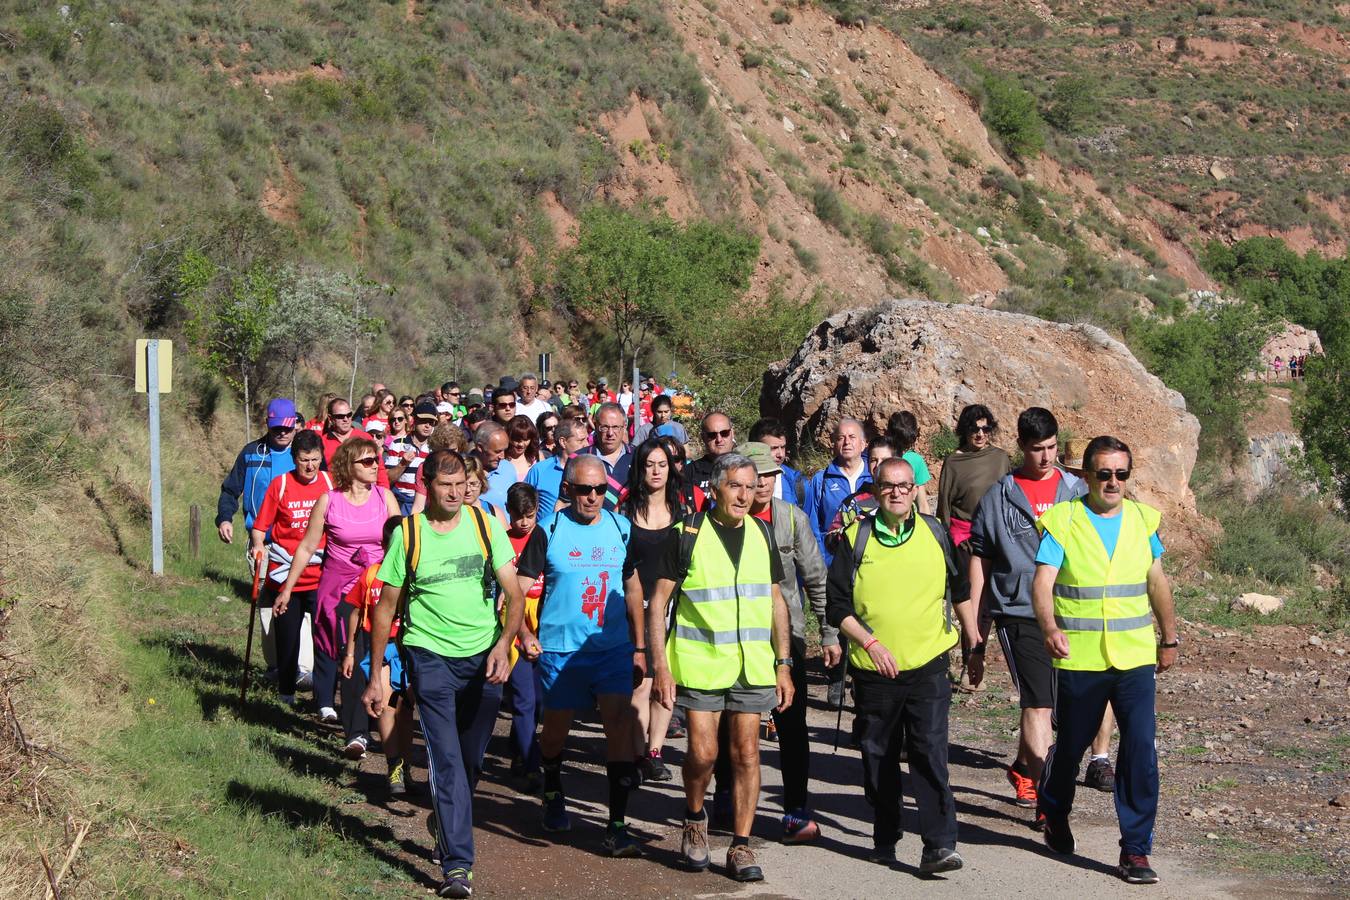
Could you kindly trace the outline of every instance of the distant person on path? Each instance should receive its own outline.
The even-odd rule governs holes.
[[[586,447],[587,436],[585,426],[579,419],[561,421],[556,427],[556,451],[552,456],[542,459],[534,465],[526,475],[525,481],[538,491],[538,515],[543,518],[551,516],[560,498],[564,471],[567,461]]]
[[[594,446],[582,451],[582,455],[593,455],[603,462],[607,477],[607,491],[604,499],[605,509],[611,511],[617,508],[619,495],[627,481],[632,459],[631,446],[626,443],[627,430],[626,419],[621,409],[615,403],[603,403],[595,415],[596,426]]]
[[[394,614],[401,613],[401,647],[426,743],[437,849],[444,880],[436,892],[441,897],[467,898],[472,894],[474,855],[472,800],[510,666],[510,648],[522,624],[523,602],[511,560],[515,553],[501,523],[463,507],[466,476],[463,457],[452,451],[436,451],[421,466],[428,496],[426,513],[412,516],[395,532],[378,575],[385,585],[371,620],[371,658],[383,658]],[[384,693],[372,682],[362,699],[370,716],[383,714]],[[499,618],[493,590],[494,582],[505,593],[504,624]],[[538,654],[537,641],[526,635],[526,656]]]
[[[1035,571],[1035,558],[1041,540],[1036,521],[1056,503],[1080,498],[1088,490],[1082,480],[1057,465],[1059,423],[1048,409],[1032,407],[1019,414],[1016,437],[1024,459],[1020,467],[991,486],[979,503],[972,524],[970,578],[972,599],[978,602],[980,628],[991,617],[1021,706],[1020,735],[1016,756],[1006,772],[1018,806],[1035,808],[1037,788],[1053,736],[1054,670],[1033,610],[1031,584]],[[971,685],[978,686],[985,676],[983,652],[968,657],[967,668]]]
[[[538,730],[543,711],[543,691],[542,676],[537,659],[526,656],[524,644],[518,636],[512,647],[513,666],[503,696],[511,710],[512,720],[510,739],[512,751],[511,774],[524,780],[524,792],[533,795],[542,790],[541,753]],[[507,502],[508,536],[516,555],[512,561],[515,565],[538,524],[538,494],[533,486],[520,481],[509,489]],[[543,593],[544,582],[541,575],[524,590],[523,632],[527,634],[538,634],[539,606]],[[506,601],[503,593],[498,603]]]
[[[955,595],[961,601],[969,599],[970,534],[972,521],[979,503],[988,489],[1011,471],[1011,461],[1006,451],[992,443],[1000,425],[984,404],[972,404],[963,408],[958,416],[956,433],[960,443],[957,449],[943,461],[939,482],[937,502],[937,517],[948,529],[957,554],[957,583],[954,587]]]
[[[685,496],[697,509],[701,509],[709,492],[710,479],[717,460],[734,449],[736,445],[735,429],[729,417],[722,413],[714,411],[705,415],[700,425],[700,434],[705,452],[701,457],[690,462],[684,467],[684,480]]]
[[[763,713],[788,710],[794,700],[789,611],[778,584],[785,579],[769,527],[748,515],[759,479],[753,463],[742,454],[721,453],[708,480],[717,502],[713,511],[688,517],[670,537],[647,616],[656,696],[669,709],[677,702],[686,710],[689,742],[682,775],[686,802],[681,853],[688,867],[701,870],[709,866],[708,817],[703,805],[716,760],[720,719],[728,715],[733,766],[733,835],[726,861],[728,874],[737,881],[760,881],[765,877],[748,842],[760,793],[759,729]],[[667,609],[675,597],[674,626],[667,634]]]
[[[959,642],[954,618],[960,615],[966,651],[976,651],[977,629],[970,603],[954,603],[951,591],[952,549],[946,532],[935,519],[917,513],[912,503],[916,485],[909,462],[893,458],[880,463],[873,486],[880,505],[875,516],[863,516],[845,530],[831,564],[828,581],[828,621],[848,637],[857,713],[863,722],[861,738],[865,795],[875,811],[872,861],[893,866],[901,833],[901,752],[906,751],[922,846],[919,873],[929,875],[961,869],[963,861],[957,850],[957,821],[948,768],[950,685],[947,652]]]
[[[1130,447],[1112,436],[1095,437],[1085,450],[1087,496],[1054,504],[1038,521],[1042,536],[1036,559],[1033,599],[1035,613],[1056,672],[1056,735],[1039,788],[1039,813],[1045,814],[1044,841],[1056,853],[1071,854],[1077,848],[1069,823],[1082,756],[1096,733],[1108,701],[1114,709],[1121,733],[1114,795],[1121,833],[1118,873],[1127,883],[1157,883],[1159,877],[1149,864],[1159,796],[1159,777],[1156,746],[1156,674],[1176,665],[1179,642],[1171,588],[1161,562],[1163,548],[1157,534],[1161,516],[1156,509],[1124,498],[1125,484],[1133,472]],[[1161,642],[1155,644],[1154,617],[1161,633]]]
[[[331,470],[333,457],[337,449],[348,440],[357,439],[374,440],[373,436],[366,432],[355,428],[353,424],[353,412],[349,403],[340,397],[329,402],[326,421],[322,433],[325,457]],[[390,487],[382,455],[377,461],[376,484],[385,489]]]
[[[506,494],[510,486],[520,480],[514,465],[505,459],[510,440],[507,428],[495,418],[480,424],[473,434],[474,453],[480,462],[487,479],[487,487],[482,498],[495,508],[505,510]]]
[[[920,434],[917,418],[911,411],[903,410],[890,415],[887,426],[887,433],[895,443],[896,450],[914,469],[916,486],[915,507],[921,513],[930,514],[932,498],[927,487],[932,477],[927,463],[915,448]]]
[[[517,386],[518,400],[515,411],[516,415],[528,416],[532,423],[536,421],[540,415],[553,409],[550,403],[539,395],[539,382],[537,376],[532,373],[526,373],[521,375]]]
[[[779,469],[774,488],[774,497],[802,506],[807,481],[800,472],[787,464],[787,443],[786,430],[781,422],[775,418],[765,417],[757,421],[749,430],[749,441],[763,443],[768,447]]]
[[[538,640],[544,704],[540,742],[544,781],[543,828],[554,833],[571,829],[562,777],[563,754],[574,717],[598,705],[606,743],[606,765],[609,789],[605,850],[611,857],[633,857],[641,854],[626,825],[627,797],[639,784],[632,749],[632,691],[646,674],[646,655],[641,586],[635,573],[624,574],[631,536],[631,522],[603,506],[608,482],[604,463],[595,456],[579,455],[567,461],[563,489],[571,504],[537,527],[521,553],[517,569],[520,589],[527,590],[540,575],[544,577],[544,594],[540,604]]]
[[[417,497],[417,472],[421,464],[430,453],[429,439],[438,422],[435,405],[428,400],[415,406],[411,434],[388,445],[385,464],[392,486],[392,490],[402,515],[408,515]],[[396,419],[401,414],[396,412],[392,415]]]
[[[688,443],[688,436],[684,426],[673,418],[673,403],[668,395],[657,395],[651,402],[651,421],[638,425],[634,432],[633,442],[635,446],[641,445],[653,436],[657,436],[658,430],[671,435],[682,444]]]
[[[314,693],[321,723],[332,724],[339,720],[334,701],[339,679],[338,661],[347,638],[339,607],[364,568],[383,554],[383,530],[386,519],[400,515],[393,494],[375,484],[379,455],[378,445],[370,438],[354,438],[343,443],[334,453],[330,469],[335,489],[320,497],[311,512],[305,535],[295,552],[290,573],[273,606],[278,615],[286,614],[293,592],[314,551],[325,545],[314,615]],[[345,755],[352,760],[362,758],[368,746],[368,719],[357,699],[365,685],[355,676],[344,680],[343,726],[346,738]]]

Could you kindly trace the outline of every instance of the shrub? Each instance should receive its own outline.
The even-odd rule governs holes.
[[[959,448],[960,440],[954,431],[947,424],[942,424],[930,439],[929,444],[929,451],[932,458],[938,460],[944,460]]]
[[[1059,130],[1069,133],[1077,133],[1088,123],[1099,106],[1100,100],[1096,82],[1087,76],[1066,76],[1055,81],[1044,115],[1046,121]]]
[[[1037,109],[1035,98],[1009,77],[991,73],[983,80],[984,102],[984,117],[987,124],[1003,141],[1009,152],[1018,157],[1034,156],[1045,146],[1044,123]]]
[[[741,64],[744,69],[753,69],[758,68],[764,64],[765,60],[765,56],[761,53],[751,50],[746,50],[741,57]]]
[[[812,204],[814,213],[818,219],[843,233],[848,233],[848,213],[844,203],[835,190],[826,183],[818,181],[812,185]]]
[[[770,18],[773,23],[781,25],[788,24],[792,21],[792,15],[790,11],[783,7],[777,7],[770,13]]]

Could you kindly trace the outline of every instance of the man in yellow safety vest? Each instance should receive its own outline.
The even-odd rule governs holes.
[[[1124,498],[1124,488],[1133,468],[1130,447],[1112,436],[1094,437],[1084,452],[1084,475],[1090,492],[1084,497],[1055,504],[1037,522],[1042,534],[1033,586],[1033,607],[1056,672],[1057,739],[1048,756],[1038,794],[1039,813],[1045,815],[1044,841],[1055,852],[1068,854],[1077,849],[1068,821],[1082,758],[1096,732],[1108,701],[1114,709],[1120,733],[1114,796],[1121,833],[1118,873],[1128,883],[1149,884],[1159,881],[1149,859],[1160,791],[1155,741],[1156,674],[1176,665],[1179,642],[1171,589],[1161,563],[1163,548],[1157,534],[1161,516],[1155,508]],[[1155,648],[1154,616],[1162,634]]]
[[[762,713],[787,710],[794,698],[789,611],[778,585],[784,576],[772,533],[764,523],[749,515],[758,479],[754,462],[737,452],[719,454],[710,471],[709,487],[716,497],[715,509],[686,518],[670,535],[647,614],[655,694],[668,709],[677,701],[687,711],[688,749],[682,773],[687,805],[681,848],[687,867],[703,870],[710,862],[704,801],[718,753],[718,730],[722,715],[728,716],[733,773],[733,839],[727,855],[727,872],[738,881],[761,881],[764,876],[748,843],[760,790],[759,731]],[[667,602],[675,595],[674,628],[667,634]]]

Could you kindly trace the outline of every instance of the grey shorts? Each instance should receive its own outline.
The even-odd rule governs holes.
[[[690,711],[723,711],[761,714],[773,710],[778,704],[776,686],[750,686],[738,682],[730,688],[715,690],[701,690],[677,686],[676,704]]]

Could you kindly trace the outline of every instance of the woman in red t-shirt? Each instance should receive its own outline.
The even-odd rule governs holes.
[[[320,470],[323,460],[322,439],[315,431],[299,431],[293,440],[291,449],[296,469],[272,480],[251,529],[251,551],[265,552],[267,569],[259,599],[260,608],[271,607],[290,571],[292,558],[307,529],[311,512],[318,500],[334,488],[329,473]],[[305,568],[293,591],[293,602],[273,620],[277,657],[278,692],[284,702],[294,703],[304,616],[313,613],[325,542],[321,541],[318,550]]]
[[[358,553],[365,554],[367,565],[344,599],[350,607],[346,631],[348,637],[340,669],[343,679],[351,679],[357,664],[356,657],[361,654],[360,667],[368,680],[377,678],[382,688],[385,702],[377,726],[388,767],[389,792],[393,796],[403,796],[407,790],[406,764],[412,748],[412,703],[402,700],[408,687],[398,646],[395,642],[400,627],[397,618],[391,625],[389,638],[378,676],[372,673],[373,666],[369,651],[369,635],[371,628],[371,611],[379,604],[384,583],[377,577],[382,560],[364,548]],[[383,547],[387,549],[393,532],[401,526],[402,517],[391,517],[384,526]]]

